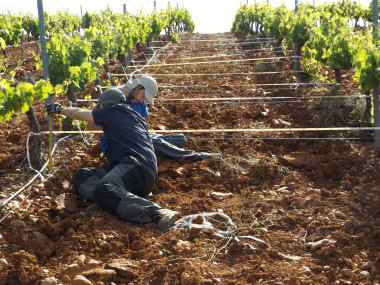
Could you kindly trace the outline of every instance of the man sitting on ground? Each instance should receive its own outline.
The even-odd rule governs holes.
[[[148,223],[155,223],[159,229],[164,230],[170,228],[176,220],[178,213],[167,209],[163,209],[155,203],[145,199],[152,191],[158,174],[156,156],[153,150],[146,121],[126,103],[126,99],[122,91],[118,89],[109,89],[100,96],[99,101],[94,110],[84,110],[80,108],[64,108],[58,103],[48,105],[48,114],[57,113],[73,119],[81,120],[101,126],[107,139],[109,164],[107,170],[92,168],[82,168],[77,170],[74,175],[74,184],[80,195],[87,200],[92,200],[102,208],[112,212],[129,222]]]

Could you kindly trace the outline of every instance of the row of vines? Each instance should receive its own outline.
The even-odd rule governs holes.
[[[34,113],[32,103],[36,100],[40,101],[47,98],[49,94],[67,94],[69,101],[76,102],[75,91],[84,91],[89,83],[100,84],[99,68],[103,67],[108,74],[108,63],[112,60],[119,60],[125,67],[126,57],[132,47],[145,43],[149,45],[154,37],[160,35],[164,32],[167,37],[175,38],[178,31],[194,31],[194,24],[189,13],[186,9],[170,8],[147,15],[140,13],[133,15],[128,13],[120,14],[114,13],[109,9],[96,13],[86,12],[82,19],[77,16],[66,13],[59,13],[53,17],[45,13],[46,20],[47,56],[49,78],[35,81],[29,78],[29,82],[16,82],[14,78],[15,72],[11,70],[6,55],[6,46],[15,46],[21,43],[25,37],[39,37],[38,24],[38,19],[28,15],[0,15],[0,47],[3,51],[3,55],[0,55],[0,123],[11,118],[13,114],[20,111],[27,114],[33,133],[39,133],[40,127]],[[42,61],[36,53],[36,69],[42,69]],[[40,161],[40,150],[32,152],[38,156],[34,161]],[[71,121],[67,124],[71,126]]]
[[[341,70],[354,69],[354,78],[358,83],[361,90],[369,96],[371,89],[377,88],[380,84],[380,74],[379,70],[380,64],[380,40],[374,40],[372,25],[372,4],[367,8],[354,1],[347,0],[342,2],[322,5],[315,7],[308,4],[300,4],[297,11],[287,9],[285,5],[274,7],[267,4],[242,5],[237,13],[231,31],[249,33],[258,33],[274,37],[279,46],[293,47],[296,55],[303,55],[302,63],[303,71],[315,78],[322,79],[321,71],[324,64],[335,70],[336,83],[340,83],[342,78]],[[365,124],[373,124],[373,119],[371,115],[371,101],[367,100],[367,111]],[[358,25],[361,19],[364,24],[364,28]]]
[[[67,13],[58,13],[55,17],[47,15],[46,25],[48,62],[50,74],[49,81],[41,81],[36,87],[29,83],[18,84],[14,80],[12,72],[7,72],[7,61],[5,55],[0,58],[0,69],[2,73],[0,96],[0,122],[9,119],[13,113],[19,110],[26,111],[30,106],[34,95],[40,94],[39,100],[45,99],[49,92],[64,93],[71,89],[78,89],[83,90],[87,84],[94,81],[99,67],[104,66],[111,60],[118,59],[122,61],[127,54],[128,49],[147,41],[151,41],[152,37],[161,34],[164,30],[167,35],[172,34],[180,28],[187,31],[193,31],[194,26],[189,13],[186,9],[179,10],[169,7],[166,11],[154,12],[150,15],[140,13],[136,15],[127,14],[117,14],[108,9],[99,13],[86,13],[82,19],[87,28],[81,32],[81,19]],[[22,36],[39,36],[38,27],[38,19],[30,16],[14,15],[8,14],[2,16],[0,31],[0,48],[6,50],[6,45],[18,45]],[[42,61],[36,67],[42,69]]]

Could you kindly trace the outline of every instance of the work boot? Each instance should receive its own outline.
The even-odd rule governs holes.
[[[206,160],[206,161],[214,159],[218,162],[220,162],[220,161],[222,157],[223,156],[219,153],[206,153],[202,152],[201,154],[202,160]]]
[[[168,228],[172,227],[176,220],[177,220],[178,212],[167,209],[162,209],[155,211],[151,216],[152,222],[156,225],[158,229],[163,230],[170,229]]]
[[[101,211],[102,209],[100,205],[96,203],[92,203],[91,205],[87,207],[86,212],[89,213],[95,212],[97,211]]]

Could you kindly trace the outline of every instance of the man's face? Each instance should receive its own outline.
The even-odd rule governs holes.
[[[145,93],[145,89],[140,85],[137,86],[137,87],[130,91],[129,96],[129,98],[132,103],[141,103],[145,101],[146,100]]]

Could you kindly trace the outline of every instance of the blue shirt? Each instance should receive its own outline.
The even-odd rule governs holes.
[[[134,110],[138,113],[143,117],[145,118],[146,117],[150,114],[149,113],[147,109],[146,102],[144,101],[141,103],[132,103],[129,98],[128,96],[126,99],[126,101],[131,107]],[[122,90],[121,86],[120,88],[119,86],[118,89]]]
[[[105,135],[107,139],[109,149],[107,154],[108,156],[111,168],[120,163],[121,159],[126,156],[132,156],[138,159],[138,160],[151,167],[157,172],[157,160],[152,148],[152,143],[148,131],[148,125],[145,119],[141,117],[138,113],[127,106],[122,104],[118,104],[110,107],[105,107],[101,109],[97,109],[92,111],[95,124],[102,126]]]

